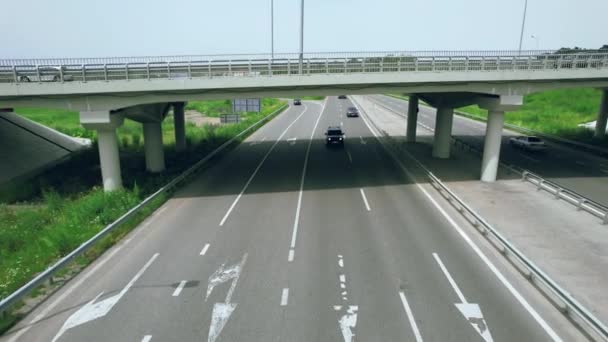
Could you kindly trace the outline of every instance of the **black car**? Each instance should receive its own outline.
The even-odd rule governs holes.
[[[345,95],[340,95],[339,94],[338,99],[347,99],[347,96]]]
[[[326,136],[326,144],[327,146],[335,144],[342,146],[344,145],[344,134],[340,126],[329,126],[325,134]]]
[[[301,99],[297,98],[293,100],[293,104],[296,105],[301,105]]]
[[[358,109],[355,107],[349,107],[347,110],[347,114],[346,112],[347,117],[358,117],[359,115]]]

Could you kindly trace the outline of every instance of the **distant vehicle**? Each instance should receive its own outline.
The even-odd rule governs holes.
[[[339,94],[338,99],[347,99],[347,96],[345,95],[340,95]]]
[[[326,136],[326,145],[329,146],[335,144],[342,146],[344,145],[344,138],[345,136],[340,126],[329,126],[325,134]]]
[[[530,151],[545,151],[547,147],[544,141],[537,137],[533,136],[519,136],[515,137],[511,137],[509,140],[510,145]]]
[[[298,98],[297,98],[293,100],[293,104],[296,105],[301,105],[301,100]]]
[[[33,68],[30,70],[16,70],[18,80],[21,82],[56,82],[60,81],[63,73],[63,81],[72,81],[73,79],[72,75],[66,75],[66,68],[62,66],[46,66],[42,67],[38,67],[38,69]]]
[[[347,117],[358,117],[359,115],[358,109],[355,107],[349,107],[347,110],[347,114],[346,112]]]

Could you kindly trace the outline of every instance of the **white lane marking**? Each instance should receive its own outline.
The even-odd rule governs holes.
[[[353,161],[351,154],[349,150],[346,150],[347,155],[350,163],[354,162]]]
[[[499,270],[494,265],[468,236],[464,231],[431,196],[422,186],[421,184],[416,181],[415,183],[418,188],[458,233],[461,237],[486,265],[498,279],[524,308],[545,331],[550,336],[553,341],[563,341],[552,328],[513,286]],[[413,175],[403,164],[398,158],[394,158],[400,167],[409,178],[415,181],[416,179]],[[363,120],[366,124],[368,128],[377,139],[380,142],[376,133],[368,122],[364,115],[362,115]],[[416,160],[416,158],[410,155],[412,159]]]
[[[371,211],[371,209],[370,207],[364,191],[361,187],[360,189],[360,193],[364,202],[365,206],[367,211]]]
[[[432,253],[434,258],[438,264],[450,284],[456,293],[461,303],[467,303],[466,299],[449,272],[438,255],[437,253]]]
[[[118,294],[98,302],[95,301],[103,294],[103,292],[89,302],[84,305],[69,317],[52,340],[54,342],[58,340],[65,331],[101,317],[104,317],[119,301],[154,261],[159,255],[159,253],[155,253],[151,258],[137,273],[131,280]]]
[[[341,283],[340,286],[343,290],[344,289],[346,288],[346,285],[343,283]]]
[[[341,283],[345,283],[346,281],[345,275],[344,274],[340,274],[339,277],[339,279]]]
[[[521,156],[527,159],[537,163],[541,161],[540,160],[533,158],[525,154],[521,153],[520,152],[520,156]]]
[[[146,335],[142,338],[141,342],[148,342],[152,339],[152,335]]]
[[[72,294],[73,291],[77,288],[89,278],[108,261],[123,247],[126,243],[118,246],[97,263],[91,270],[84,275],[64,292],[54,301],[43,309],[39,314],[27,323],[25,327],[24,327],[13,335],[7,342],[16,342],[18,338],[26,332],[33,326],[40,321],[63,300]]]
[[[421,334],[419,330],[411,309],[403,291],[400,291],[399,293],[401,300],[403,306],[407,316],[414,335],[417,342],[423,342],[423,339]]]
[[[344,263],[342,259],[339,259],[338,263],[339,267],[343,268],[344,267]]]
[[[289,292],[289,288],[284,288],[282,292],[281,299],[281,306],[286,306],[288,303]]]
[[[298,137],[292,137],[294,138],[290,138],[286,139],[287,143],[288,141],[291,146],[295,145],[297,138]]]
[[[455,303],[455,305],[480,336],[487,342],[492,342],[493,340],[488,326],[483,316],[480,306],[474,303],[468,303],[466,299],[437,253],[433,253],[433,256],[450,284],[459,298],[460,303]]]
[[[182,280],[176,288],[173,293],[172,296],[175,297],[179,296],[187,282],[187,280]]]
[[[367,142],[362,138],[364,137],[360,136],[360,140],[361,144],[365,145]]]
[[[200,253],[201,256],[203,256],[207,253],[208,249],[210,246],[210,245],[208,242],[203,248]]]
[[[311,147],[316,129],[323,114],[325,109],[324,103],[321,107],[321,111],[316,121],[311,134],[308,144],[304,160],[300,182],[296,212],[294,219],[292,235],[290,246],[290,262],[293,261],[293,254],[292,252],[295,248],[299,223],[303,192],[308,163]]]
[[[252,181],[255,177],[257,173],[264,163],[270,154],[274,149],[278,143],[291,127],[298,121],[300,117],[302,117],[307,110],[307,106],[304,104],[304,109],[302,113],[287,127],[269,149],[252,174],[241,191],[231,205],[219,224],[221,226],[223,226],[225,222],[236,205]]]
[[[248,253],[245,253],[240,263],[224,269],[225,264],[222,264],[209,278],[209,282],[205,299],[206,302],[214,287],[232,279],[232,284],[226,296],[224,303],[216,303],[213,308],[208,337],[208,342],[214,342],[219,336],[224,327],[237,306],[237,304],[230,302],[240,276],[248,257]]]
[[[289,251],[288,258],[288,262],[292,262],[294,259],[294,249],[290,249]]]

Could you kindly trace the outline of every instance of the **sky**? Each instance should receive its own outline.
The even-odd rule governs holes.
[[[270,0],[174,0],[170,1],[110,0],[97,1],[69,0],[0,0],[3,13],[0,23],[0,58],[146,56],[251,53],[270,53]],[[305,0],[304,52],[459,50],[516,50],[518,46],[524,5],[523,0]],[[562,47],[598,48],[608,42],[608,26],[606,19],[608,0],[529,0],[522,49],[555,49]],[[275,52],[298,52],[299,46],[300,0],[274,0]]]

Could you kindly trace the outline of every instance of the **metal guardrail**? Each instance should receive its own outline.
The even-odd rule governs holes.
[[[522,181],[527,181],[536,186],[538,190],[544,190],[556,196],[556,198],[565,200],[567,202],[576,206],[578,210],[584,210],[601,219],[603,224],[608,224],[608,207],[592,200],[574,191],[564,187],[554,182],[544,179],[541,176],[530,171],[516,166],[507,164],[501,161],[498,165],[512,172],[522,176]],[[471,145],[465,141],[451,136],[451,141],[454,146],[458,147],[481,156],[483,155],[483,150]],[[407,117],[406,115],[398,112],[372,98],[373,102],[400,117]],[[418,125],[432,132],[435,130],[419,122]]]
[[[234,137],[224,143],[184,172],[149,196],[115,221],[108,225],[94,236],[31,280],[20,288],[5,298],[0,301],[0,313],[6,312],[14,304],[35,289],[51,278],[55,274],[66,266],[77,257],[83,254],[91,248],[104,237],[121,226],[141,210],[148,204],[163,194],[175,189],[178,184],[196,172],[206,163],[212,158],[252,129],[279,113],[289,106],[285,104],[272,113],[253,124]]]
[[[6,83],[92,81],[105,81],[145,79],[181,79],[227,77],[246,77],[288,75],[335,74],[408,72],[518,71],[592,69],[608,68],[608,52],[590,52],[574,54],[559,54],[554,51],[525,51],[521,53],[514,51],[416,51],[412,52],[385,52],[307,53],[302,63],[302,72],[299,71],[299,54],[253,55],[232,55],[141,57],[80,58],[44,59],[12,59],[0,60],[0,83]]]
[[[480,215],[449,189],[446,185],[418,160],[396,142],[384,131],[378,128],[372,120],[368,120],[383,136],[380,141],[386,148],[386,144],[381,140],[388,140],[390,148],[412,160],[425,174],[435,189],[469,222],[487,239],[499,250],[502,255],[515,265],[518,270],[523,273],[526,279],[547,295],[560,309],[562,313],[575,322],[590,336],[597,340],[608,341],[608,327],[596,317],[567,291],[560,286],[528,258]],[[398,157],[390,153],[394,159]]]

